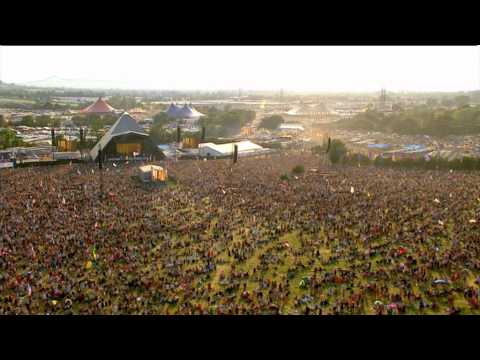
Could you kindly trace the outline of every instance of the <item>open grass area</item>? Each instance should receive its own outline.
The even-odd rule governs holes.
[[[7,104],[18,104],[31,105],[35,104],[35,101],[33,100],[24,99],[14,98],[10,98],[0,97],[0,106]]]

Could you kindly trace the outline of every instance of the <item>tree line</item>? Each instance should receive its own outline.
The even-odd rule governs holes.
[[[405,135],[426,135],[442,137],[453,135],[467,135],[480,133],[480,106],[472,106],[466,105],[452,110],[448,109],[435,109],[427,107],[420,107],[392,114],[385,114],[372,110],[356,115],[353,119],[340,121],[337,126],[342,129],[369,131],[375,131],[389,133],[395,133]]]
[[[0,149],[6,149],[12,147],[20,147],[29,146],[23,142],[21,138],[17,136],[16,132],[12,129],[6,128],[0,128]]]
[[[433,157],[427,160],[423,157],[412,159],[399,159],[395,160],[378,156],[373,161],[363,154],[349,154],[342,159],[342,163],[347,165],[364,166],[372,165],[378,167],[405,169],[445,170],[458,170],[467,171],[480,170],[480,158],[476,158],[468,156],[451,160],[441,157]]]
[[[208,109],[200,109],[205,112],[206,116],[199,119],[199,127],[205,127],[208,138],[228,137],[236,135],[240,132],[241,128],[255,119],[255,111],[245,110],[218,110],[212,107]],[[153,117],[154,122],[150,132],[150,136],[155,143],[167,143],[176,141],[176,130],[164,128],[169,124],[176,123],[176,119],[171,118],[164,112],[160,112]],[[201,132],[196,133],[189,133],[189,136],[200,138]]]
[[[355,153],[348,153],[347,149],[344,143],[337,139],[333,139],[329,149],[326,141],[321,145],[313,147],[311,151],[316,154],[324,154],[328,152],[328,156],[332,164],[339,164],[355,166],[372,166],[389,168],[408,169],[443,170],[458,170],[467,171],[480,170],[480,158],[476,158],[468,156],[451,160],[438,156],[429,158],[422,157],[413,159],[400,159],[394,160],[391,158],[378,156],[373,160],[363,154]]]
[[[243,127],[254,120],[256,115],[255,111],[251,110],[244,110],[238,109],[222,111],[212,108],[207,112],[206,116],[201,118],[199,121],[199,125],[207,128],[210,137],[227,137],[236,135],[240,133],[242,127]]]
[[[278,115],[271,115],[273,116],[269,116],[262,119],[258,127],[261,128],[267,129],[272,131],[278,129],[280,125],[284,123],[284,120],[282,116]]]

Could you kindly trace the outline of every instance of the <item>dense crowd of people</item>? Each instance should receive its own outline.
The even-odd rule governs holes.
[[[479,313],[480,256],[480,176],[475,173],[325,165],[323,157],[305,152],[291,152],[252,158],[242,158],[236,165],[229,160],[186,160],[164,165],[176,181],[160,187],[146,187],[135,179],[137,164],[107,165],[101,173],[94,165],[75,164],[41,168],[5,169],[0,173],[0,313],[5,314],[427,314],[460,314]],[[303,165],[306,172],[280,178],[297,165]]]

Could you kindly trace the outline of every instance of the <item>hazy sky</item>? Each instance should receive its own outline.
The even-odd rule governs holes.
[[[415,91],[451,91],[480,89],[480,52],[478,47],[413,47],[371,47],[348,47],[344,46],[332,47],[296,46],[292,47],[270,46],[211,46],[205,47],[171,46],[167,47],[153,46],[123,47],[119,46],[23,47],[11,47],[3,46],[0,50],[0,76],[3,81],[20,83],[44,79],[53,76],[65,79],[73,79],[109,81],[126,88],[165,89],[202,89],[206,90],[223,89],[279,90],[312,91],[378,91],[382,86],[392,91],[410,90]]]

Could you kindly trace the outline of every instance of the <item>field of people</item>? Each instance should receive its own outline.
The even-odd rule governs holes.
[[[194,161],[187,160],[165,165],[177,182],[166,187],[146,188],[132,178],[137,168],[131,164],[114,167],[109,163],[101,173],[94,165],[67,165],[40,168],[4,169],[0,171],[0,314],[386,314],[479,314],[480,256],[480,174],[476,172],[409,170],[327,165],[321,156],[298,152],[274,154],[260,158],[243,158],[234,166],[231,160]],[[292,174],[291,169],[303,164],[304,173]]]

